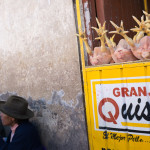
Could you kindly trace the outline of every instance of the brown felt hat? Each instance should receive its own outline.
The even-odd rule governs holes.
[[[34,113],[29,109],[28,108],[28,102],[23,98],[18,96],[12,95],[14,96],[10,96],[7,100],[6,102],[2,101],[0,101],[0,111],[7,115],[16,119],[28,119],[34,116]]]

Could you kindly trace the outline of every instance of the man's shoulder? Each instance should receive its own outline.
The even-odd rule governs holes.
[[[32,133],[37,132],[36,128],[35,127],[32,123],[28,122],[27,122],[20,124],[17,129],[16,132],[23,132],[25,134],[30,133],[34,134]]]

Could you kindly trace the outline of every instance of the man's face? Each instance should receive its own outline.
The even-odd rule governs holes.
[[[8,126],[12,126],[14,122],[14,118],[11,117],[3,113],[0,114],[1,116],[2,123],[5,127],[5,125]]]

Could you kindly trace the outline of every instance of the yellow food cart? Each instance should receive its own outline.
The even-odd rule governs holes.
[[[85,99],[85,103],[87,123],[88,134],[90,149],[93,150],[150,150],[150,61],[137,61],[133,62],[109,65],[97,66],[85,66],[83,44],[80,39],[80,43],[82,66],[83,81],[84,87]],[[78,27],[81,26],[80,9],[79,0],[76,0],[76,4],[78,23]],[[145,9],[146,7],[146,0],[145,2]]]

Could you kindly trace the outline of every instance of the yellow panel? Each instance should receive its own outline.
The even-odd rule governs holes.
[[[91,128],[88,128],[88,132],[91,132],[92,136],[89,136],[89,140],[94,141],[90,138],[93,137],[93,130],[90,129],[93,129],[94,125],[93,127],[94,123],[93,110],[92,108],[93,104],[91,99],[93,93],[93,96],[97,95],[96,94],[96,93],[88,92],[92,90],[90,85],[91,83],[91,79],[95,78],[93,79],[99,79],[101,75],[101,71],[95,71],[93,75],[93,72],[87,72],[87,82],[88,88],[87,93],[84,94],[87,95],[88,95],[89,99],[89,106],[88,107],[90,111],[89,115],[90,113],[89,117],[87,114],[87,120],[90,120],[90,124]],[[95,102],[94,105],[96,105]],[[88,119],[89,118],[91,119]]]
[[[120,78],[121,77],[122,69],[112,69],[110,70],[102,70],[102,79],[113,78]]]
[[[135,67],[131,68],[125,68],[123,69],[123,73],[124,77],[130,77],[141,76],[145,76],[145,68],[143,67]]]
[[[150,144],[150,127],[148,119],[150,118],[143,117],[142,112],[143,110],[146,117],[147,110],[150,114],[149,106],[146,102],[150,102],[148,97],[150,96],[150,89],[149,85],[150,81],[150,67],[143,65],[136,67],[135,65],[134,67],[129,64],[129,67],[127,66],[120,68],[117,67],[104,69],[104,71],[100,66],[100,69],[92,70],[85,70],[86,77],[87,89],[85,95],[88,95],[88,104],[89,114],[87,114],[88,125],[89,141],[93,144],[89,146],[91,150],[139,150],[143,149],[145,150],[149,150]],[[125,113],[125,109],[127,110],[131,113]],[[130,111],[128,110],[131,106],[132,110]],[[125,114],[127,114],[127,118],[125,118]],[[134,116],[133,118],[129,115]],[[126,105],[126,107],[122,106]],[[137,117],[139,114],[139,118]]]
[[[150,76],[150,66],[145,66],[144,69],[145,67],[145,72],[146,76]]]
[[[83,44],[80,38],[80,44],[82,64],[83,82],[84,86],[87,123],[90,150],[149,150],[150,148],[150,99],[150,64],[149,60],[145,61],[146,62],[141,61],[129,62],[118,64],[118,63],[99,66],[91,66],[85,67]],[[78,28],[81,27],[80,7],[79,0],[76,0],[77,16],[78,24]],[[146,0],[143,1],[146,7]]]
[[[101,65],[103,66],[98,66],[92,67],[94,66],[88,66],[86,67],[86,71],[101,70],[107,70],[116,69],[120,68],[118,69],[123,68],[133,68],[137,67],[150,66],[150,62],[141,62],[140,61],[131,63],[127,62],[122,64],[116,64],[116,63],[112,65],[113,64]]]

